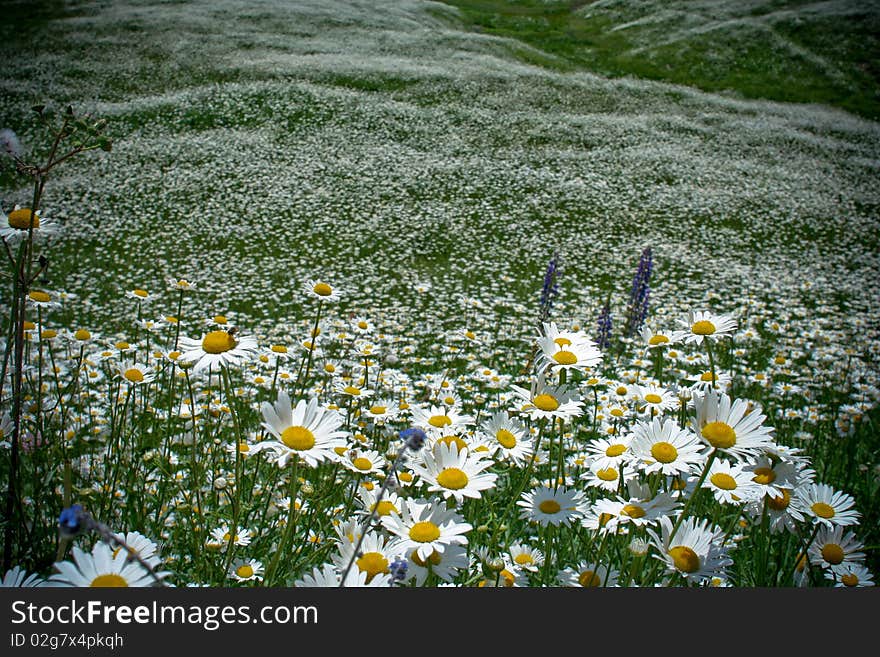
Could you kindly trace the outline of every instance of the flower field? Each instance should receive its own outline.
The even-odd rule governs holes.
[[[516,40],[512,23],[467,23],[479,2],[160,1],[12,3],[9,25],[0,28],[6,70],[0,81],[0,234],[6,246],[0,283],[0,493],[3,584],[9,586],[871,587],[880,564],[880,126],[861,101],[836,106],[821,93],[812,105],[688,86],[674,76],[597,75],[566,50],[541,52],[535,39]],[[851,14],[851,3],[823,3],[822,22]],[[654,24],[623,9],[637,3],[544,3],[618,5],[625,26]],[[630,58],[667,30],[646,29]],[[827,57],[797,53],[829,76]],[[857,94],[863,78],[831,77]],[[681,24],[701,36],[709,29],[699,21]]]

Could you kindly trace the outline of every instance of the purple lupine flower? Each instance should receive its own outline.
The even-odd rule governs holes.
[[[541,311],[541,321],[543,322],[548,320],[555,299],[558,295],[559,291],[558,279],[559,273],[559,253],[555,252],[550,262],[546,271],[542,288],[540,301]]]
[[[653,268],[651,247],[647,247],[642,252],[637,270],[634,276],[630,298],[627,310],[627,318],[625,331],[626,337],[632,337],[642,326],[647,316],[650,293],[650,287],[649,283]]]
[[[610,304],[610,298],[606,298],[605,304],[603,306],[598,319],[596,345],[601,349],[608,349],[610,342],[612,323]]]

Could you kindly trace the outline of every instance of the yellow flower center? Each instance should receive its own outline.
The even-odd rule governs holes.
[[[600,480],[605,481],[613,481],[617,480],[618,476],[618,471],[614,468],[605,468],[607,469],[598,470],[596,474]]]
[[[713,376],[712,372],[711,371],[707,371],[702,374],[700,378],[701,382],[711,382],[715,380],[717,380],[717,376]]]
[[[711,335],[715,333],[716,329],[715,325],[711,322],[707,320],[701,320],[693,324],[691,328],[692,332],[696,335]]]
[[[413,477],[411,473],[407,472],[401,472],[396,476],[402,481],[408,483],[413,481]]]
[[[700,569],[700,560],[698,555],[690,547],[684,546],[677,546],[670,549],[668,553],[672,558],[675,567],[680,571],[686,573],[693,573]]]
[[[618,386],[615,391],[617,395],[622,396],[626,395],[628,392],[628,388],[624,386]]]
[[[825,519],[830,519],[835,516],[835,512],[834,508],[826,503],[822,502],[815,502],[811,507],[812,511],[818,516]]]
[[[669,338],[664,335],[658,334],[653,336],[648,340],[649,345],[654,346],[667,343],[669,342]]]
[[[364,471],[370,470],[373,466],[372,462],[368,459],[364,457],[358,457],[352,461],[355,468],[359,470]]]
[[[754,469],[754,474],[753,481],[759,484],[766,485],[772,483],[777,477],[776,473],[771,467],[759,467]]]
[[[129,368],[124,373],[124,378],[131,382],[135,383],[139,383],[143,382],[144,378],[143,373],[139,369],[133,368]]]
[[[54,338],[57,336],[57,332],[52,329],[47,329],[43,331],[42,330],[40,338],[45,340]]]
[[[148,296],[148,292],[146,290],[140,289],[135,289],[133,292],[134,295],[139,297],[141,298],[145,298]]]
[[[593,570],[587,570],[580,573],[578,580],[579,584],[583,587],[599,587],[601,584],[601,579]]]
[[[89,340],[92,337],[89,331],[85,329],[80,329],[75,332],[74,336],[76,340],[83,341]]]
[[[841,546],[833,543],[828,543],[822,547],[821,552],[823,559],[831,565],[836,565],[842,563],[845,557],[845,554]]]
[[[845,586],[850,587],[854,587],[858,585],[859,581],[858,577],[855,574],[849,573],[841,576],[841,581]]]
[[[272,345],[270,350],[276,353],[284,354],[288,353],[286,346],[282,345]]]
[[[652,393],[648,393],[644,398],[646,402],[653,404],[658,404],[662,402],[662,396]]]
[[[442,560],[442,555],[435,550],[434,550],[427,559],[427,563],[436,566],[440,564]],[[421,558],[415,550],[410,557],[414,563],[421,567],[426,567],[426,561]]]
[[[318,295],[324,297],[332,295],[333,292],[331,286],[322,282],[320,282],[313,286],[313,292]]]
[[[48,303],[51,299],[50,295],[43,291],[35,290],[29,293],[29,298],[33,301],[41,303]]]
[[[541,512],[549,515],[558,513],[562,509],[558,502],[552,499],[548,499],[541,502],[538,507]]]
[[[350,395],[354,396],[358,396],[361,394],[361,390],[355,386],[349,385],[344,388],[343,392]]]
[[[437,481],[440,486],[452,490],[459,490],[463,488],[467,485],[469,480],[467,474],[460,469],[452,467],[444,469],[437,477]]]
[[[516,444],[516,439],[513,433],[506,429],[499,429],[496,433],[496,439],[504,448],[508,449],[512,449]]]
[[[362,320],[357,323],[358,328],[362,330],[366,330],[368,328],[368,324],[367,322]]]
[[[726,473],[715,473],[710,478],[711,483],[717,487],[724,490],[735,490],[737,487],[737,482],[732,476]]]
[[[537,396],[533,401],[535,407],[543,411],[551,412],[557,410],[560,404],[556,398],[549,394],[544,393]]]
[[[725,423],[716,421],[708,423],[701,429],[701,434],[714,448],[725,449],[730,448],[736,444],[736,434],[732,427]]]
[[[611,457],[615,457],[619,456],[625,452],[626,446],[622,444],[615,444],[609,446],[605,451],[606,456]]]
[[[620,511],[621,515],[627,516],[636,519],[644,517],[646,513],[643,507],[633,504],[627,504]]]
[[[789,489],[782,489],[782,495],[773,497],[768,496],[767,503],[770,508],[776,511],[784,511],[789,506],[791,498],[791,494]]]
[[[380,516],[385,516],[389,515],[393,512],[395,513],[399,513],[399,510],[395,507],[393,503],[387,500],[381,500],[378,504],[374,505],[371,510],[376,512]]]
[[[291,426],[284,430],[281,435],[281,439],[284,444],[291,449],[298,451],[305,451],[311,449],[315,443],[315,436],[310,430],[302,426]]]
[[[573,352],[565,350],[561,350],[554,354],[553,358],[558,364],[563,365],[571,365],[576,364],[578,360],[577,356]]]
[[[664,463],[670,463],[676,460],[678,453],[676,448],[672,444],[662,441],[654,444],[651,449],[651,455],[657,462]]]
[[[370,413],[374,415],[384,415],[387,411],[387,407],[379,405],[375,405],[370,407]]]
[[[35,229],[40,227],[40,220],[38,215],[34,212],[33,223],[31,221],[31,210],[28,208],[20,208],[9,213],[8,218],[8,223],[10,227],[20,230],[28,230],[32,225]]]
[[[424,543],[432,542],[440,537],[440,530],[438,526],[432,522],[428,521],[423,521],[414,524],[410,529],[409,534],[410,539],[417,542]]]
[[[520,553],[514,557],[514,562],[519,565],[530,565],[534,563],[534,560],[530,554],[524,553]]]
[[[562,347],[570,346],[573,343],[567,338],[562,337],[558,337],[554,339],[554,343],[559,346]]]
[[[233,336],[227,332],[222,330],[209,332],[203,339],[202,343],[202,347],[205,352],[211,354],[218,354],[226,352],[234,348],[237,344]]]
[[[452,425],[452,420],[446,415],[434,415],[429,418],[428,423],[432,426],[436,428],[441,428],[448,425]]]
[[[92,587],[129,587],[128,582],[121,576],[118,574],[113,573],[109,574],[105,574],[99,575],[93,579],[89,586]]]
[[[367,577],[366,582],[369,583],[376,574],[388,572],[388,561],[380,552],[370,552],[357,559],[356,563],[360,571],[367,573]]]
[[[244,579],[250,578],[254,575],[254,571],[252,566],[248,564],[240,565],[236,570],[236,574],[240,577]]]
[[[441,443],[447,445],[455,445],[457,451],[467,448],[467,443],[463,440],[457,436],[453,435],[448,435],[450,436],[445,436],[437,440],[437,443]]]

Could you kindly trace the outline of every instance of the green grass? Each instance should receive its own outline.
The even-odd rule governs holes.
[[[528,63],[566,71],[583,69],[611,77],[631,76],[691,86],[710,92],[729,92],[749,98],[799,103],[819,103],[835,106],[870,119],[880,118],[880,7],[872,2],[865,8],[829,17],[807,13],[804,2],[766,2],[757,7],[735,10],[737,3],[729,3],[728,15],[705,33],[687,33],[669,43],[670,35],[682,28],[685,14],[698,28],[707,29],[715,16],[687,13],[692,2],[669,3],[683,8],[681,15],[663,16],[652,3],[626,2],[597,7],[588,2],[543,2],[532,0],[443,0],[459,8],[463,22],[473,30],[522,42],[532,48],[510,47],[511,53]],[[639,19],[652,19],[649,23],[620,28],[623,23]]]

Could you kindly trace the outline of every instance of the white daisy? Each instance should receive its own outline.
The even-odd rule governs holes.
[[[194,363],[193,372],[199,371],[221,365],[236,365],[241,361],[256,352],[258,347],[256,339],[248,336],[239,338],[235,332],[222,330],[209,331],[201,340],[192,339],[184,336],[179,337],[179,346],[181,354],[177,361],[184,363]]]
[[[540,486],[531,491],[524,492],[516,504],[521,507],[520,517],[544,526],[551,525],[557,526],[577,520],[583,513],[584,496],[580,491],[567,489],[564,485],[556,489],[546,486]]]
[[[381,518],[381,522],[387,530],[401,539],[403,549],[415,548],[421,560],[428,559],[435,550],[441,554],[449,544],[467,544],[468,540],[465,534],[473,528],[470,524],[461,522],[461,518],[455,511],[447,509],[444,502],[437,500],[432,501],[407,499],[404,503],[401,515],[388,515]]]
[[[633,430],[632,440],[629,446],[634,465],[647,474],[658,472],[672,476],[689,474],[699,469],[704,462],[703,450],[704,446],[693,432],[681,428],[675,420],[668,418],[663,420],[655,416],[650,422],[638,422]]]
[[[428,490],[439,493],[446,499],[453,497],[458,504],[466,498],[480,499],[482,491],[494,488],[497,474],[483,472],[492,465],[492,461],[481,458],[467,449],[459,449],[456,444],[437,443],[430,451],[425,452],[423,465],[415,464],[411,467],[428,485]]]
[[[731,315],[723,314],[719,315],[710,311],[697,311],[691,310],[681,323],[686,330],[685,343],[692,343],[701,344],[704,339],[710,339],[715,342],[724,337],[729,337],[737,329],[737,322]]]
[[[105,543],[98,541],[89,555],[75,545],[72,549],[73,561],[56,562],[55,567],[58,572],[50,577],[46,585],[60,587],[147,587],[157,585],[157,581],[151,573],[138,562],[129,559],[129,555],[124,551],[117,552],[116,556],[113,555],[113,549]],[[156,573],[161,580],[169,573]]]
[[[738,458],[760,455],[765,449],[773,444],[772,427],[762,425],[765,417],[757,405],[750,409],[750,402],[740,399],[733,401],[727,395],[708,390],[705,394],[693,396],[696,417],[695,429],[698,434],[709,446],[728,453]]]
[[[320,407],[317,398],[311,398],[308,402],[300,399],[295,408],[291,407],[290,399],[286,392],[280,390],[275,406],[265,401],[262,407],[262,414],[265,421],[261,424],[278,440],[264,442],[267,448],[273,449],[278,455],[278,465],[283,467],[291,457],[298,457],[314,468],[318,463],[335,457],[334,448],[345,447],[347,432],[338,429],[344,422],[343,416],[338,412]]]
[[[502,459],[507,460],[516,465],[522,465],[527,461],[535,449],[531,437],[527,435],[525,427],[518,420],[511,418],[505,409],[495,413],[480,426],[481,435],[485,437],[486,442],[493,454],[499,454]]]
[[[721,573],[724,567],[732,563],[720,543],[725,533],[716,526],[712,526],[709,520],[701,520],[691,517],[683,521],[674,536],[670,539],[674,522],[666,516],[660,520],[660,535],[652,527],[647,530],[653,546],[660,553],[654,556],[664,562],[669,572],[679,574],[687,581],[704,582]]]

